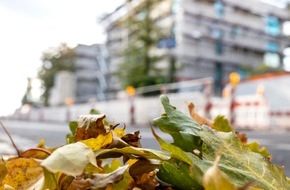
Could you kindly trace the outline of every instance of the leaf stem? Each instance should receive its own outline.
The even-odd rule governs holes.
[[[0,125],[3,129],[9,138],[11,142],[12,146],[13,146],[17,153],[18,157],[20,157],[20,152],[15,143],[10,134],[1,121],[0,120]]]

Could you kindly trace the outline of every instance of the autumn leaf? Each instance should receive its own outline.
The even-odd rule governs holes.
[[[204,174],[203,179],[203,185],[205,189],[206,190],[221,190],[219,189],[228,190],[237,190],[237,188],[231,183],[226,175],[219,169],[218,164],[218,163],[220,159],[220,155],[219,154],[214,162],[213,167],[212,165],[209,169],[208,168]]]
[[[150,149],[144,148],[140,148],[129,146],[128,147],[120,148],[105,149],[101,149],[97,151],[95,151],[95,156],[98,158],[104,159],[107,158],[111,158],[115,157],[111,155],[116,155],[117,152],[120,158],[121,155],[128,155],[129,157],[136,158],[140,157],[142,158],[160,160],[169,160],[170,158],[170,157],[167,153],[157,150]]]
[[[4,189],[4,186],[7,185],[15,189],[20,190],[26,190],[33,187],[43,176],[43,170],[39,163],[40,162],[38,162],[31,158],[12,158],[6,161],[6,165],[8,173],[7,174],[2,182],[1,188]]]
[[[218,115],[214,120],[213,126],[212,128],[218,131],[225,132],[233,132],[234,130],[230,125],[228,120],[224,117],[226,116]]]
[[[3,158],[0,158],[0,184],[1,184],[8,172],[5,161],[4,162]]]
[[[158,168],[158,167],[160,163],[158,161],[157,163],[153,161],[147,159],[141,158],[142,159],[138,159],[135,163],[130,166],[129,171],[130,175],[133,177],[140,176],[145,173],[147,173],[147,174],[153,171]]]
[[[94,151],[98,150],[102,148],[104,148],[112,143],[113,139],[113,135],[112,132],[110,132],[106,134],[101,134],[96,137],[97,138],[92,138],[80,141],[81,142],[85,144],[89,147]]]
[[[156,172],[154,171],[152,171],[148,173],[143,173],[143,174],[135,178],[135,180],[136,186],[143,190],[155,190],[156,188],[159,184],[155,177],[156,177]]]
[[[58,175],[56,174],[54,174],[50,172],[45,168],[43,168],[44,176],[44,180],[42,188],[44,190],[50,189],[48,190],[53,190],[57,189],[58,185],[58,183],[57,179]]]
[[[95,138],[100,134],[105,134],[110,131],[110,127],[105,125],[103,122],[103,121],[106,117],[106,115],[102,114],[98,115],[81,115],[78,121],[78,128],[76,129],[75,138],[75,142],[88,139],[91,138]]]
[[[113,129],[113,131],[117,136],[121,138],[122,137],[125,135],[125,127],[124,129],[120,129],[117,128]]]
[[[127,134],[121,137],[121,139],[130,145],[135,147],[139,147],[141,146],[140,143],[140,133],[141,132],[137,131],[135,132],[133,133],[135,134]]]
[[[31,148],[27,150],[21,153],[20,152],[20,157],[32,158],[39,159],[44,159],[48,157],[51,153],[51,152],[45,149],[41,148]]]
[[[156,175],[156,170],[159,166],[160,164],[159,162],[155,163],[154,161],[140,158],[142,159],[138,159],[135,163],[130,166],[129,171],[130,177],[131,175],[135,182],[135,185],[145,190],[155,190],[156,186],[158,185],[158,181],[155,179]]]
[[[66,137],[67,144],[74,143],[75,141],[75,137],[76,131],[78,127],[78,122],[76,121],[70,121],[69,123],[70,133],[67,134]]]
[[[123,175],[123,176],[122,180],[117,183],[109,184],[106,188],[106,190],[112,190],[116,189],[125,190],[130,189],[131,185],[133,185],[134,181],[130,174],[128,170],[126,170]],[[104,169],[106,173],[110,173],[114,171],[123,165],[119,159],[113,159],[111,163],[105,165],[104,168]],[[132,159],[125,164],[128,164],[130,166]]]
[[[254,152],[258,153],[266,157],[270,158],[271,156],[270,152],[268,151],[266,147],[263,146],[262,148],[258,142],[252,142],[245,145],[250,149],[248,150],[250,150]]]
[[[93,176],[92,177],[85,180],[85,181],[89,181],[91,183],[91,187],[92,189],[103,188],[107,186],[109,184],[116,183],[122,180],[124,173],[127,169],[129,165],[125,165],[125,166],[120,167],[114,171],[110,173],[104,174],[96,173],[98,174],[93,174]]]
[[[75,176],[81,175],[83,172],[88,163],[92,164],[96,167],[98,167],[96,161],[94,153],[88,146],[80,142],[76,142],[78,143],[74,143],[63,146],[54,151],[51,155],[42,162],[41,165],[51,172],[55,173],[58,172],[62,172],[68,175]]]
[[[206,125],[212,127],[213,127],[213,122],[210,120],[206,118],[199,115],[194,109],[195,107],[193,103],[188,103],[188,107],[190,115],[195,121],[199,123],[199,125]]]

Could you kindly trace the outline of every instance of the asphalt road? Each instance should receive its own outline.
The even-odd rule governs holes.
[[[11,135],[15,142],[17,146],[21,149],[25,149],[30,148],[37,145],[42,139],[44,139],[48,147],[55,147],[60,146],[65,144],[66,142],[65,138],[67,133],[69,133],[69,128],[67,124],[61,123],[41,123],[20,121],[2,120],[3,125],[5,126]],[[247,136],[249,142],[258,141],[261,145],[266,146],[272,155],[272,162],[279,165],[284,166],[285,172],[287,176],[290,176],[290,132],[280,131],[275,130],[271,131],[243,131]],[[142,147],[156,149],[160,149],[160,148],[157,142],[153,137],[150,127],[137,127],[139,126],[131,127],[127,126],[126,131],[127,133],[131,133],[135,131],[139,130],[141,135],[141,141]],[[1,128],[0,130],[0,142],[10,142],[7,136]],[[158,128],[154,128],[156,131],[156,133],[166,140],[171,140],[170,136],[161,132]],[[9,152],[9,147],[2,143],[1,149],[5,149]]]

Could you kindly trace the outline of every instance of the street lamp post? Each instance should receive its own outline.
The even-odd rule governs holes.
[[[205,104],[204,113],[204,117],[211,119],[210,111],[212,107],[211,98],[212,92],[211,88],[212,90],[212,84],[210,83],[206,83],[204,86],[204,94],[206,103]]]
[[[135,124],[135,111],[134,100],[136,91],[134,87],[133,86],[130,86],[126,87],[126,92],[129,98],[130,106],[130,124],[133,124],[131,125]]]
[[[235,100],[236,96],[236,88],[240,81],[240,77],[238,73],[236,72],[232,72],[231,74],[230,72],[229,78],[231,87],[231,91],[230,95],[231,95],[230,103],[229,116],[230,124],[233,126],[235,122],[235,108],[236,104]]]
[[[68,123],[71,119],[71,112],[70,108],[73,104],[74,103],[74,99],[69,97],[65,99],[66,109],[66,120]]]

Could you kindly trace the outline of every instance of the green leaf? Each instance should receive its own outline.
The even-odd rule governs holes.
[[[66,136],[66,140],[67,144],[73,143],[76,141],[74,140],[75,136],[74,138],[77,129],[78,127],[78,122],[76,121],[70,121],[69,124],[69,126],[71,133],[68,133]]]
[[[281,168],[275,165],[271,164],[269,160],[260,154],[255,153],[249,150],[240,140],[234,133],[230,132],[226,133],[222,132],[217,132],[207,127],[203,127],[200,133],[200,136],[203,141],[203,162],[200,163],[201,169],[205,172],[214,162],[215,156],[221,152],[220,168],[229,178],[231,182],[237,186],[242,186],[250,182],[255,182],[254,187],[266,189],[272,189],[276,190],[285,189],[290,189],[290,184],[287,182],[286,177]]]
[[[100,114],[102,113],[98,110],[93,108],[93,109],[90,110],[89,114],[96,115]]]
[[[69,123],[69,127],[72,134],[74,135],[76,132],[77,126],[78,128],[78,122],[76,121],[70,121]]]
[[[75,134],[78,127],[78,122],[76,121],[70,121],[69,124],[69,128],[72,134]]]
[[[155,163],[149,160],[145,159],[141,159],[143,158],[139,159],[134,163],[134,164],[130,166],[129,171],[130,175],[133,177],[140,176],[145,173],[149,173],[157,168],[158,168],[159,164],[160,163]]]
[[[172,158],[185,164],[185,162],[189,164],[188,159],[189,157],[192,161],[193,165],[199,169],[202,172],[196,174],[199,175],[206,172],[214,163],[216,156],[217,155],[221,154],[221,159],[219,163],[219,167],[228,177],[230,182],[239,187],[243,187],[252,182],[254,183],[253,188],[270,189],[276,190],[285,189],[290,189],[290,185],[281,167],[272,164],[269,159],[257,153],[253,152],[245,145],[241,141],[235,132],[219,132],[204,125],[200,128],[194,121],[175,109],[174,107],[170,105],[169,100],[166,96],[161,96],[161,101],[165,110],[166,114],[163,114],[162,117],[154,120],[157,126],[163,131],[172,135],[174,139],[174,145],[187,152],[186,154],[182,153],[178,154],[179,150],[170,145],[158,140],[163,148],[171,152]],[[179,172],[179,175],[184,175],[178,166],[175,165],[171,167],[172,171],[166,173],[169,175],[175,175],[170,172]],[[196,157],[193,147],[200,148],[201,144],[203,149],[198,149],[202,154],[202,158]],[[222,126],[218,128],[225,130],[227,127]],[[187,134],[187,138],[183,138],[183,133]],[[199,139],[190,141],[189,139]],[[190,151],[187,147],[191,146]],[[168,176],[168,178],[172,178],[172,176]],[[184,155],[187,155],[187,159]],[[164,172],[161,169],[160,172]]]
[[[44,174],[44,183],[42,189],[42,190],[46,190],[48,189],[52,190],[57,189],[57,175],[50,172],[45,168],[43,168]]]
[[[154,123],[164,132],[169,133],[173,138],[175,146],[176,145],[185,151],[190,152],[191,152],[196,149],[200,151],[201,153],[202,146],[202,142],[199,136],[198,135],[199,130],[200,132],[200,127],[198,123],[178,110],[170,104],[169,99],[165,95],[161,95],[160,98],[162,104],[164,108],[165,112],[160,118],[154,119]]]
[[[122,166],[122,164],[120,160],[121,159],[111,159],[113,160],[109,163],[111,164],[107,164],[103,167],[105,172],[108,173],[112,172],[121,166]]]
[[[169,151],[171,155],[171,158],[176,159],[178,163],[180,161],[184,162],[184,163],[177,165],[176,164],[174,169],[183,171],[184,169],[180,168],[188,164],[187,168],[190,168],[190,171],[193,175],[186,176],[190,179],[192,187],[190,188],[200,188],[202,184],[202,178],[203,172],[194,164],[194,160],[193,156],[195,159],[199,160],[198,155],[199,157],[199,154],[195,155],[184,151],[180,148],[174,145],[170,144],[167,143],[163,140],[155,133],[153,129],[152,130],[153,134],[159,143],[162,149],[165,150]],[[179,178],[174,178],[172,179],[165,176],[170,175],[172,174],[167,174],[166,175],[167,171],[163,171],[163,169],[168,170],[168,168],[164,168],[166,167],[164,166],[160,168],[159,169],[158,176],[165,182],[174,185],[179,184]],[[175,187],[180,187],[180,185],[179,185]],[[168,167],[174,167],[172,166],[168,165],[170,166]]]
[[[192,172],[192,167],[190,167],[186,164],[183,162],[179,163],[173,162],[163,161],[159,168],[159,173],[158,171],[157,176],[160,180],[170,184],[174,187],[178,189],[184,190],[197,189],[203,189],[202,186],[195,181],[195,175],[197,175]]]
[[[74,135],[70,134],[67,134],[66,136],[66,140],[67,144],[70,144],[75,142],[74,139],[75,138]]]
[[[260,147],[260,144],[257,142],[252,142],[245,145],[250,149],[250,150],[254,152],[259,153],[264,156],[266,157],[270,157],[271,155],[269,151],[268,151],[266,147]]]
[[[81,175],[83,172],[88,163],[90,163],[97,167],[98,167],[96,161],[94,154],[94,153],[89,147],[84,144],[80,142],[76,142],[78,143],[69,144],[59,148],[54,151],[49,157],[44,160],[41,164],[44,167],[48,170],[54,173],[58,172],[62,172],[68,175],[75,176]]]
[[[230,126],[230,125],[228,121],[225,117],[225,116],[218,115],[215,119],[214,121],[213,128],[218,131],[225,132],[231,132],[235,130]]]
[[[193,166],[193,164],[192,160],[188,157],[187,153],[177,146],[172,145],[167,143],[158,136],[153,129],[152,127],[151,129],[154,136],[157,140],[163,150],[168,150],[171,155],[171,157],[182,161],[192,166]]]

